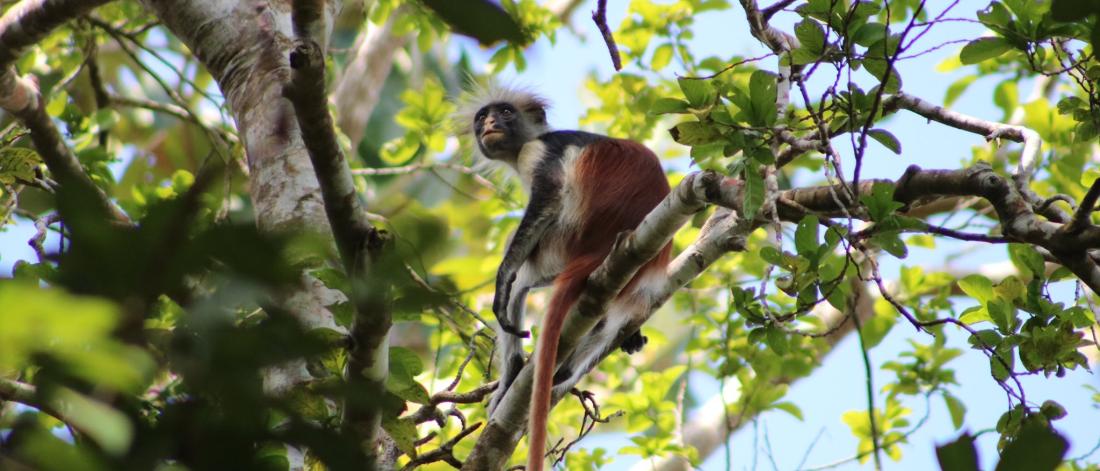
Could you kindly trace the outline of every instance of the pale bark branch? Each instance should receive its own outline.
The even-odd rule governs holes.
[[[360,36],[355,45],[353,59],[348,63],[340,77],[335,81],[333,99],[336,105],[339,127],[351,142],[351,149],[357,149],[363,138],[372,113],[379,100],[382,89],[393,68],[394,56],[410,39],[411,35],[395,35],[393,31],[394,24],[404,12],[400,7],[381,25],[368,25],[366,34]]]
[[[934,121],[959,129],[982,135],[988,141],[1003,138],[1024,144],[1017,169],[1014,177],[1017,187],[1022,191],[1026,189],[1039,162],[1039,153],[1042,142],[1037,132],[1021,125],[999,123],[982,119],[947,109],[899,91],[884,103],[884,109],[895,107],[906,109]]]

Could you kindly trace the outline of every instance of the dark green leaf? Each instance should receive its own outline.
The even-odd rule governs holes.
[[[795,237],[795,245],[799,254],[816,254],[819,245],[818,240],[818,225],[819,221],[817,217],[813,215],[808,215],[801,220],[796,228]]]
[[[1045,400],[1041,406],[1040,411],[1042,414],[1050,420],[1057,420],[1063,418],[1067,415],[1065,408],[1055,401],[1051,400]]]
[[[768,346],[779,355],[785,355],[788,351],[789,347],[788,340],[786,333],[775,327],[768,327],[767,332],[766,341]]]
[[[861,46],[868,47],[877,42],[885,38],[888,32],[886,25],[875,22],[863,24],[852,36],[852,41]]]
[[[902,150],[900,141],[892,134],[885,130],[876,128],[868,131],[868,134],[873,138],[896,154],[901,155]]]
[[[819,54],[824,51],[825,39],[825,33],[824,28],[817,22],[809,19],[805,19],[795,25],[795,34],[799,41],[802,47],[809,51]]]
[[[949,411],[954,428],[959,429],[964,423],[966,408],[965,404],[960,400],[949,393],[944,392],[943,397],[946,405]]]
[[[687,112],[689,108],[689,104],[686,101],[674,98],[664,97],[656,100],[649,111],[652,114],[683,113]]]
[[[763,177],[754,169],[749,168],[744,173],[744,180],[743,191],[744,193],[742,209],[744,213],[744,217],[750,220],[755,218],[757,212],[761,207],[763,203],[765,194]]]
[[[1057,468],[1068,448],[1068,442],[1056,432],[1049,427],[1036,424],[1029,424],[1024,426],[1016,438],[1005,447],[995,471],[1052,471]]]
[[[756,124],[770,126],[774,124],[777,116],[776,104],[777,92],[776,76],[769,72],[761,70],[756,70],[750,77],[749,95],[752,105]]]
[[[705,80],[686,78],[680,77],[678,81],[679,86],[690,105],[695,108],[703,108],[713,103],[716,96],[716,92],[709,82]]]
[[[1079,21],[1098,11],[1099,4],[1094,0],[1053,0],[1051,6],[1050,12],[1053,19],[1062,22],[1074,22]]]
[[[710,125],[697,121],[686,121],[678,124],[669,130],[670,134],[676,142],[686,145],[693,146],[711,143],[721,137]]]
[[[936,455],[942,471],[979,471],[979,466],[978,457],[973,438],[969,433],[965,433],[953,442],[940,446],[936,447]]]
[[[960,51],[960,61],[965,65],[973,64],[998,57],[1013,48],[1009,43],[1002,38],[998,37],[983,37],[970,42]]]
[[[501,40],[507,40],[513,42],[522,42],[526,41],[519,25],[507,12],[496,3],[488,0],[473,0],[458,2],[447,0],[423,0],[424,5],[431,9],[457,32],[474,38],[484,45],[488,45]]]

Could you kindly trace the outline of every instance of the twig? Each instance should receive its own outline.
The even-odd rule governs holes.
[[[60,215],[57,213],[51,213],[35,220],[34,225],[36,229],[35,235],[27,242],[35,252],[38,258],[39,262],[47,262],[47,255],[44,248],[44,242],[46,238],[49,225],[60,221]]]
[[[422,164],[412,164],[398,167],[376,168],[356,168],[351,170],[353,175],[365,175],[370,176],[407,174],[422,170],[432,170],[436,168],[444,168],[456,171],[470,176],[479,184],[495,192],[501,191],[491,182],[485,178],[472,168],[460,165],[448,163],[424,163]]]
[[[569,392],[577,397],[584,411],[581,427],[577,437],[562,447],[560,447],[565,438],[559,440],[551,449],[547,451],[547,456],[559,455],[555,462],[555,466],[563,462],[569,449],[590,433],[598,423],[607,423],[612,419],[624,415],[623,411],[617,411],[606,417],[601,416],[599,406],[595,399],[594,395],[588,391],[583,391],[573,388]]]
[[[1096,204],[1098,198],[1100,198],[1100,178],[1095,180],[1077,208],[1070,222],[1063,229],[1066,233],[1074,234],[1079,232],[1087,226],[1091,220],[1091,214]]]
[[[761,10],[762,16],[765,22],[770,21],[770,18],[783,9],[793,4],[796,0],[780,0],[774,4]]]
[[[599,29],[607,46],[615,70],[618,71],[622,69],[621,57],[611,31],[607,24],[606,15],[606,8],[607,0],[599,0],[597,6],[597,10],[592,12],[592,18]]]
[[[410,470],[425,464],[439,461],[443,461],[457,469],[462,467],[462,463],[453,456],[453,449],[456,444],[482,426],[483,422],[478,422],[462,430],[454,437],[443,444],[438,449],[419,455],[408,462],[401,470]]]
[[[871,439],[873,448],[873,456],[876,470],[881,470],[882,468],[878,426],[875,420],[875,407],[873,381],[873,372],[862,328],[862,324],[858,317],[853,314],[849,314],[855,323],[857,336],[860,342],[860,346],[861,354],[865,370],[867,403],[868,411],[868,419],[870,426]]]

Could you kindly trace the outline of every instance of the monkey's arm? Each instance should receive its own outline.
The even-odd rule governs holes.
[[[530,257],[533,251],[557,217],[560,210],[560,185],[545,176],[533,180],[530,200],[520,223],[511,239],[497,273],[493,306],[493,311],[504,332],[523,337],[529,337],[529,332],[519,330],[522,319],[512,319],[507,311],[510,302],[512,286],[516,278],[517,271]]]

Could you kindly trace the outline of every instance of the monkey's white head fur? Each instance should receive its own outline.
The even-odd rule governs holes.
[[[489,104],[502,102],[509,103],[521,110],[525,110],[536,107],[544,110],[549,107],[549,101],[525,87],[501,84],[495,81],[481,81],[469,80],[468,89],[460,96],[454,119],[455,131],[460,134],[472,134],[474,117],[481,108]]]

